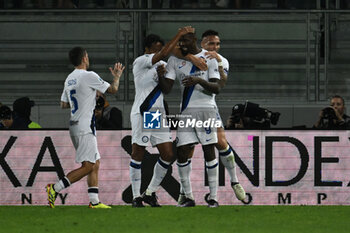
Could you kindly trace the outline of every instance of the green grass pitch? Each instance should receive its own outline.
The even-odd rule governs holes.
[[[199,206],[192,208],[179,208],[172,206],[164,206],[160,208],[154,208],[148,207],[139,209],[135,209],[128,206],[115,206],[111,209],[89,209],[85,206],[57,206],[54,210],[44,206],[0,206],[0,233],[52,232],[63,233],[67,232],[92,233],[136,232],[143,233],[170,233],[174,232],[185,233],[207,233],[235,233],[250,232],[257,233],[261,232],[296,233],[304,232],[309,233],[329,233],[350,232],[349,218],[350,214],[350,206],[221,206],[217,208],[208,208],[204,206]]]

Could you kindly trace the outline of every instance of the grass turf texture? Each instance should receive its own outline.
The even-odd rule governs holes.
[[[208,232],[214,233],[235,232],[267,232],[296,233],[305,232],[309,233],[336,232],[350,232],[350,227],[348,223],[348,216],[350,216],[350,206],[221,206],[217,208],[208,208],[204,206],[199,206],[192,208],[179,208],[172,206],[164,206],[160,208],[149,208],[135,209],[128,206],[115,206],[111,209],[89,209],[85,206],[57,206],[54,210],[44,206],[0,206],[0,232],[8,233],[12,232],[23,233],[33,232],[37,233],[44,232],[55,232],[59,233],[70,232],[94,232],[98,233],[109,232],[139,232],[144,233],[173,232],[190,233],[199,232],[203,233]]]

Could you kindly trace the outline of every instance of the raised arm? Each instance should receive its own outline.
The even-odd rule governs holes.
[[[222,62],[223,62],[221,58],[217,52],[215,51],[209,51],[204,54],[210,59],[216,59],[218,63],[218,68],[220,76],[220,80],[219,83],[221,88],[223,88],[225,85],[227,81],[227,76],[224,70]]]
[[[181,28],[179,29],[175,37],[165,45],[162,49],[162,50],[155,54],[152,58],[152,65],[156,63],[166,57],[173,51],[176,46],[178,42],[181,37],[182,36],[188,33],[194,33],[195,29],[190,26],[185,26],[187,27]]]
[[[111,94],[115,94],[118,90],[119,88],[119,84],[120,78],[125,68],[122,64],[118,62],[117,64],[116,62],[113,68],[109,67],[109,69],[114,78],[113,79],[111,84],[107,90],[106,92]]]
[[[195,55],[191,54],[190,53],[185,56],[182,55],[181,50],[177,47],[176,46],[172,52],[172,53],[175,57],[189,61],[192,63],[201,70],[204,71],[206,71],[208,68],[205,59],[204,59],[200,57],[196,57]]]

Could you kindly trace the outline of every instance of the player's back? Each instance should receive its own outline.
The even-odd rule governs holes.
[[[135,90],[135,94],[134,103],[132,109],[131,114],[135,114],[140,113],[139,109],[146,99],[150,94],[154,94],[154,98],[152,99],[153,103],[150,103],[151,107],[156,108],[163,108],[163,95],[158,87],[158,77],[156,67],[162,64],[166,65],[165,61],[160,61],[152,65],[152,58],[155,54],[145,54],[137,58],[136,58],[133,64],[133,71]]]
[[[104,82],[97,74],[93,72],[80,69],[76,69],[70,74],[69,74],[65,82],[64,91],[63,95],[66,95],[67,98],[71,107],[71,113],[70,126],[71,132],[75,135],[81,135],[95,131],[90,127],[93,120],[94,114],[94,110],[96,103],[96,88],[93,87],[97,84],[98,85],[105,86],[100,90],[104,91],[108,88],[109,84]]]

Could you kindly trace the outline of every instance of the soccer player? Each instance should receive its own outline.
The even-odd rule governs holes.
[[[94,109],[96,104],[96,91],[103,93],[109,93],[114,94],[118,91],[119,81],[125,67],[120,63],[116,63],[113,68],[109,68],[114,78],[111,84],[101,79],[95,72],[87,71],[89,67],[89,59],[87,51],[81,47],[75,47],[69,51],[69,59],[75,68],[73,72],[69,74],[64,84],[64,89],[61,98],[61,108],[71,108],[71,114],[69,130],[72,142],[76,150],[76,154],[75,159],[77,163],[81,163],[81,167],[70,172],[62,179],[55,184],[47,184],[46,190],[48,195],[49,207],[54,208],[57,194],[62,190],[68,187],[87,175],[88,190],[88,194],[90,202],[89,208],[112,208],[99,201],[98,176],[100,161],[100,155],[98,150],[95,129]]]
[[[164,93],[170,92],[176,77],[181,83],[182,96],[181,111],[182,115],[192,117],[184,121],[193,120],[203,122],[210,119],[216,119],[216,115],[214,95],[219,93],[220,89],[219,81],[220,77],[218,70],[218,65],[216,59],[206,59],[208,70],[202,71],[190,62],[173,56],[169,58],[166,68],[166,72],[158,72],[160,85]],[[178,127],[177,132],[177,140],[178,154],[177,163],[181,185],[186,197],[184,201],[178,206],[183,207],[193,207],[195,204],[190,181],[191,163],[190,157],[193,153],[195,144],[202,143],[206,165],[210,191],[210,195],[208,199],[208,207],[218,207],[217,197],[218,177],[218,162],[215,156],[215,143],[217,143],[217,136],[215,127],[202,128],[196,125],[195,127]],[[188,33],[181,37],[179,43],[179,47],[183,56],[189,54],[193,54],[197,57],[201,57],[205,59],[206,50],[198,48],[196,43],[197,39],[194,33]],[[161,71],[161,66],[157,71]]]
[[[145,54],[135,59],[133,66],[133,71],[135,87],[135,97],[130,116],[132,131],[132,149],[130,165],[130,179],[132,186],[133,198],[132,203],[132,207],[144,207],[143,201],[153,207],[160,207],[155,193],[159,187],[161,182],[165,175],[171,162],[173,156],[172,147],[172,142],[170,130],[159,130],[161,129],[147,130],[143,129],[144,113],[151,112],[157,112],[153,114],[154,120],[159,118],[164,112],[163,95],[159,85],[156,68],[160,65],[166,63],[160,60],[168,56],[177,44],[181,36],[189,32],[193,32],[195,30],[189,26],[180,29],[174,38],[164,46],[164,43],[158,35],[150,34],[145,39]],[[141,196],[140,192],[141,184],[141,165],[144,155],[146,147],[150,142],[152,146],[156,146],[160,154],[160,157],[154,168],[152,179],[147,189]]]
[[[244,200],[246,195],[245,191],[239,182],[236,173],[236,169],[234,155],[232,150],[226,139],[224,129],[223,127],[217,128],[218,142],[215,146],[219,152],[219,156],[223,164],[227,170],[230,176],[231,186],[238,200]],[[218,53],[220,48],[221,44],[218,32],[211,30],[206,30],[202,35],[201,47],[209,51],[205,53],[206,57],[210,59],[214,59],[218,62],[218,66],[220,75],[220,79],[219,83],[221,88],[225,86],[229,69],[229,64],[228,60]],[[221,118],[217,106],[217,116],[221,122]]]

